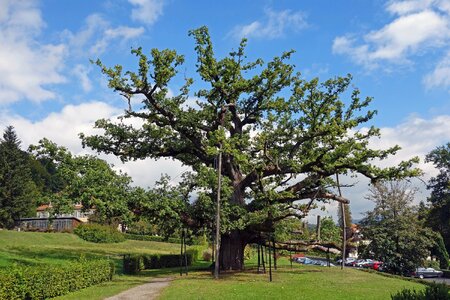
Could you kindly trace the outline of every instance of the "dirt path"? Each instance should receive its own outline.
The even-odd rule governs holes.
[[[169,285],[173,278],[167,277],[169,278],[155,278],[151,280],[151,282],[135,287],[120,293],[120,294],[104,299],[106,300],[147,300],[156,299],[160,292],[163,288]]]

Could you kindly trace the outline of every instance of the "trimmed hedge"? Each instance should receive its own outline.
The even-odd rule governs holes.
[[[103,225],[97,224],[90,223],[86,224],[81,224],[74,229],[74,233],[84,240],[91,242],[98,243],[116,243],[125,241],[124,235],[115,228],[110,226]]]
[[[124,233],[123,236],[124,234],[125,239],[132,240],[150,241],[161,242],[179,244],[181,244],[181,239],[179,238],[172,238],[174,237],[167,238],[160,236],[154,236],[137,234],[129,233]],[[197,242],[193,239],[187,239],[186,242],[187,245],[200,245],[202,244]]]
[[[441,269],[439,270],[443,272],[443,277],[446,278],[450,278],[450,270],[448,269]]]
[[[8,300],[23,299],[35,300],[36,299],[46,299],[66,294],[70,292],[85,288],[102,282],[111,280],[114,273],[114,267],[113,263],[107,260],[90,260],[80,259],[79,261],[71,262],[65,265],[57,266],[21,266],[15,265],[7,270],[0,270],[0,299]]]
[[[152,255],[124,255],[123,260],[123,272],[126,274],[136,274],[140,271],[144,269],[152,269],[171,268],[180,266],[180,254],[154,254]],[[198,254],[198,249],[191,249],[186,252],[187,264],[190,267],[195,260]],[[182,259],[182,263],[185,263],[183,255]]]
[[[144,270],[144,260],[142,256],[140,255],[129,255],[129,254],[123,256],[123,273],[128,274],[135,274],[139,273],[143,268]]]
[[[442,283],[438,284],[432,283],[423,291],[418,291],[414,290],[404,289],[396,294],[390,296],[392,300],[426,300],[430,299],[435,300],[445,300],[450,299],[449,290],[446,284]]]

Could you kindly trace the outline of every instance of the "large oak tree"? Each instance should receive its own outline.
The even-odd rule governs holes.
[[[363,130],[361,125],[372,119],[375,113],[367,108],[372,98],[361,99],[359,90],[351,87],[351,76],[333,78],[321,83],[318,79],[305,81],[289,62],[293,51],[286,52],[266,63],[259,59],[249,62],[245,54],[246,39],[242,41],[236,51],[221,59],[216,57],[207,27],[203,27],[190,32],[196,41],[197,65],[197,79],[186,78],[178,93],[172,96],[169,91],[184,61],[184,57],[173,50],[152,49],[149,57],[139,48],[131,51],[138,58],[138,71],[124,71],[120,65],[109,68],[98,59],[97,63],[109,80],[109,86],[128,100],[128,107],[120,120],[98,120],[95,126],[104,130],[102,134],[90,136],[81,135],[84,145],[105,153],[113,153],[123,160],[153,158],[173,158],[192,168],[198,180],[214,177],[214,166],[221,142],[223,146],[223,170],[225,192],[222,198],[225,224],[222,230],[220,263],[223,269],[240,269],[243,265],[243,249],[248,242],[260,242],[266,232],[271,232],[276,222],[292,216],[303,218],[317,201],[339,201],[346,204],[348,200],[333,193],[334,180],[330,176],[336,174],[359,173],[373,180],[417,175],[417,170],[412,170],[413,159],[394,167],[381,169],[372,163],[396,153],[398,147],[382,150],[368,148],[368,139],[379,136],[379,130],[373,127]],[[180,220],[187,226],[195,226],[194,217],[185,212]],[[205,187],[198,190],[199,202],[204,203]],[[142,106],[133,109],[136,97],[142,100]],[[210,200],[214,198],[215,188],[210,187]],[[198,100],[192,106],[192,95]],[[194,207],[198,201],[190,202]]]

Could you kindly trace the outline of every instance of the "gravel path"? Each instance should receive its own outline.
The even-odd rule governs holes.
[[[151,282],[132,288],[112,297],[107,298],[104,300],[147,300],[156,299],[160,292],[163,288],[168,286],[173,278],[154,278]]]

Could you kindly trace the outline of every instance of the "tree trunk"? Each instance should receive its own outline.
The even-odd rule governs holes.
[[[221,270],[243,270],[244,262],[244,249],[246,245],[246,241],[242,232],[237,230],[233,230],[230,234],[226,234],[222,235],[221,240],[220,253],[219,257],[220,265]]]

